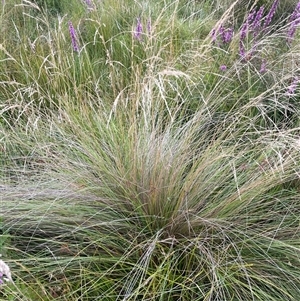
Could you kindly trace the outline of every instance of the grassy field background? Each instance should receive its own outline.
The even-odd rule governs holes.
[[[79,300],[240,301],[300,301],[300,183],[299,179],[300,147],[300,108],[299,104],[300,58],[299,34],[300,16],[300,2],[290,0],[274,1],[161,0],[153,1],[117,0],[64,1],[48,0],[2,1],[0,15],[0,247],[1,258],[10,266],[14,282],[0,285],[0,299],[22,301]]]

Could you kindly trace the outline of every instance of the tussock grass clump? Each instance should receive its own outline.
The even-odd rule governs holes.
[[[37,25],[34,50],[24,43],[16,43],[8,38],[1,42],[2,96],[4,100],[1,106],[1,145],[0,160],[4,167],[0,172],[2,238],[0,245],[12,271],[15,283],[1,287],[0,293],[8,300],[282,300],[298,301],[300,283],[299,248],[299,130],[297,46],[297,34],[282,47],[292,22],[286,20],[281,30],[262,29],[268,13],[255,19],[261,26],[251,24],[248,16],[233,28],[232,15],[237,2],[230,5],[218,22],[215,12],[209,13],[207,4],[166,1],[143,6],[131,1],[109,1],[102,4],[95,1],[81,14],[83,6],[72,12],[72,20],[51,15],[51,22],[46,23],[45,8],[30,18],[45,25],[43,30]],[[10,63],[16,68],[13,74],[9,72]],[[204,16],[202,21],[191,16]]]

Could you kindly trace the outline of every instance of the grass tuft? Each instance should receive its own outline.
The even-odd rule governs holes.
[[[212,2],[161,1],[142,4],[130,0],[83,3],[72,0],[67,5],[52,1],[23,2],[19,4],[7,1],[1,12],[1,28],[8,29],[0,39],[0,98],[0,155],[1,223],[0,252],[12,271],[14,282],[0,287],[0,296],[6,300],[181,300],[249,300],[298,301],[300,283],[299,188],[299,144],[298,33],[289,39],[288,34],[291,23],[290,18],[277,19],[276,13],[267,28],[250,26],[248,9],[242,17],[237,17],[240,1]],[[271,4],[262,16],[261,25],[270,15]]]

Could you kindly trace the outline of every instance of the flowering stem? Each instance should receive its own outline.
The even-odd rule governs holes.
[[[72,43],[73,50],[76,52],[79,52],[79,48],[77,38],[76,32],[73,25],[71,21],[68,22],[69,27],[69,31]]]

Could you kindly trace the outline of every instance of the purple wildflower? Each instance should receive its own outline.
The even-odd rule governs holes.
[[[218,33],[220,36],[223,43],[225,44],[225,32],[226,30],[224,26],[222,24],[219,28]]]
[[[225,65],[221,65],[220,68],[221,71],[225,72],[227,70],[227,66]]]
[[[213,44],[216,40],[219,35],[221,39],[223,43],[223,44],[227,44],[231,42],[234,33],[233,28],[226,28],[222,25],[217,29],[213,29],[211,34],[212,38],[212,40]]]
[[[87,6],[88,10],[93,10],[94,6],[93,8],[93,4],[91,0],[85,0],[85,2]]]
[[[240,32],[240,39],[243,40],[245,39],[249,30],[250,25],[251,25],[253,20],[254,20],[256,13],[255,9],[254,11],[253,9],[249,14],[246,20],[243,24]]]
[[[228,44],[226,43],[230,43],[233,37],[233,32],[234,34],[233,28],[228,28],[224,30],[222,35],[222,39],[223,43]]]
[[[256,9],[253,9],[248,15],[248,16],[244,24],[247,30],[249,29],[254,21],[256,16]]]
[[[240,33],[240,40],[244,40],[246,37],[248,30],[248,24],[245,22],[242,27]]]
[[[76,32],[73,25],[71,21],[68,22],[69,26],[69,31],[72,43],[73,50],[76,52],[79,52],[79,48],[78,43]]]
[[[256,15],[256,10],[255,9],[251,11],[248,16],[247,20],[248,24],[251,24],[254,19]]]
[[[269,26],[273,18],[273,16],[274,16],[279,3],[279,0],[275,0],[272,5],[269,12],[266,17],[263,27],[264,29]]]
[[[292,43],[291,42],[294,38],[294,37],[297,27],[299,27],[300,23],[300,1],[299,1],[295,9],[291,15],[289,20],[290,24],[287,34],[287,37],[288,43]]]
[[[256,50],[257,44],[255,41],[256,36],[258,35],[261,27],[261,23],[263,16],[264,10],[264,6],[261,6],[257,12],[255,8],[250,12],[240,31],[239,53],[242,58],[248,60],[249,60]],[[250,49],[248,54],[246,54],[246,51],[244,41],[249,33],[250,32],[254,33],[253,34],[254,40],[254,44]]]
[[[260,69],[260,73],[262,74],[266,72],[266,60],[264,59],[263,58]]]
[[[299,18],[300,6],[300,1],[299,1],[295,8],[295,9],[291,15],[290,18],[290,20],[295,20]]]
[[[139,18],[137,18],[137,23],[136,28],[134,34],[135,39],[139,40],[140,42],[142,39],[143,28],[142,26],[141,19]]]
[[[0,272],[0,285],[4,283],[3,279],[2,276],[3,278],[3,273]]]
[[[294,95],[299,82],[299,79],[297,75],[293,80],[293,81],[290,86],[288,86],[286,93],[287,96],[292,96]]]
[[[259,10],[257,12],[254,19],[252,24],[251,25],[251,29],[253,30],[254,34],[254,36],[257,36],[259,32],[261,25],[261,21],[263,16],[264,10],[264,6],[261,6]]]

